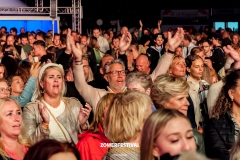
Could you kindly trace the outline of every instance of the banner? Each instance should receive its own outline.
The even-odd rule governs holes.
[[[208,18],[209,14],[209,11],[205,9],[200,9],[202,10],[162,10],[161,13],[161,17],[164,18],[189,18],[200,17],[204,17]]]

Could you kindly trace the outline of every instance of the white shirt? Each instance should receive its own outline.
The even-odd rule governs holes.
[[[50,120],[49,127],[50,133],[49,137],[50,139],[54,139],[61,142],[66,142],[66,138],[65,138],[63,133],[62,131],[63,130],[68,140],[68,142],[71,142],[71,138],[66,129],[62,126],[60,122],[58,122],[58,124],[57,124],[53,117],[52,117],[50,113],[49,112]],[[63,101],[61,101],[59,106],[56,108],[51,107],[51,106],[44,101],[43,101],[46,105],[46,106],[50,111],[56,119],[57,121],[57,117],[61,115],[64,111],[65,109],[65,105]],[[62,130],[60,129],[58,125],[59,124],[60,125],[62,129]]]
[[[218,82],[211,85],[208,92],[207,99],[207,103],[209,116],[211,119],[212,110],[215,104],[221,90],[224,84],[222,80]]]
[[[109,44],[106,38],[105,38],[101,36],[100,35],[97,39],[98,43],[100,47],[99,51],[100,49],[100,56],[103,57],[103,56],[110,48],[109,49]]]
[[[196,47],[198,46],[194,45],[191,41],[188,47],[187,47],[183,47],[183,58],[185,58],[189,55],[190,55],[192,48]],[[188,48],[188,52],[187,54],[187,49]]]

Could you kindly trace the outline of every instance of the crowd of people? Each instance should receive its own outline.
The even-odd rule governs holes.
[[[33,32],[27,32],[22,27],[19,35],[16,28],[7,29],[4,25],[0,30],[0,159],[30,160],[34,159],[39,160],[45,159],[52,160],[59,159],[80,160],[123,160],[127,159],[136,160],[206,159],[235,160],[240,159],[240,132],[240,35],[229,29],[218,29],[206,27],[198,32],[181,28],[161,30],[162,20],[158,21],[157,26],[151,30],[145,27],[140,19],[139,26],[131,34],[125,25],[120,31],[115,33],[111,30],[102,30],[98,27],[94,28],[92,35],[81,34],[63,26],[60,34],[53,34],[51,30],[45,33],[40,30]],[[102,144],[109,144],[103,148]],[[113,144],[119,146],[114,148]]]

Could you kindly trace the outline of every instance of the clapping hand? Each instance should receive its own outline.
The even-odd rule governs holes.
[[[47,107],[41,103],[38,104],[38,109],[40,114],[42,118],[44,123],[49,124],[50,120],[50,116],[47,110]]]

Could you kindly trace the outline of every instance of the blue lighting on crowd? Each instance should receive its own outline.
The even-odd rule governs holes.
[[[10,32],[10,28],[14,28],[13,27],[17,28],[18,32],[18,35],[20,32],[20,28],[25,28],[25,30],[30,32],[32,31],[36,32],[38,29],[44,32],[49,32],[47,31],[52,30],[52,20],[0,20],[0,27],[2,26],[6,26],[8,30],[8,32]],[[54,22],[54,32],[57,33],[58,33],[59,29],[58,28],[58,24],[56,19]]]

